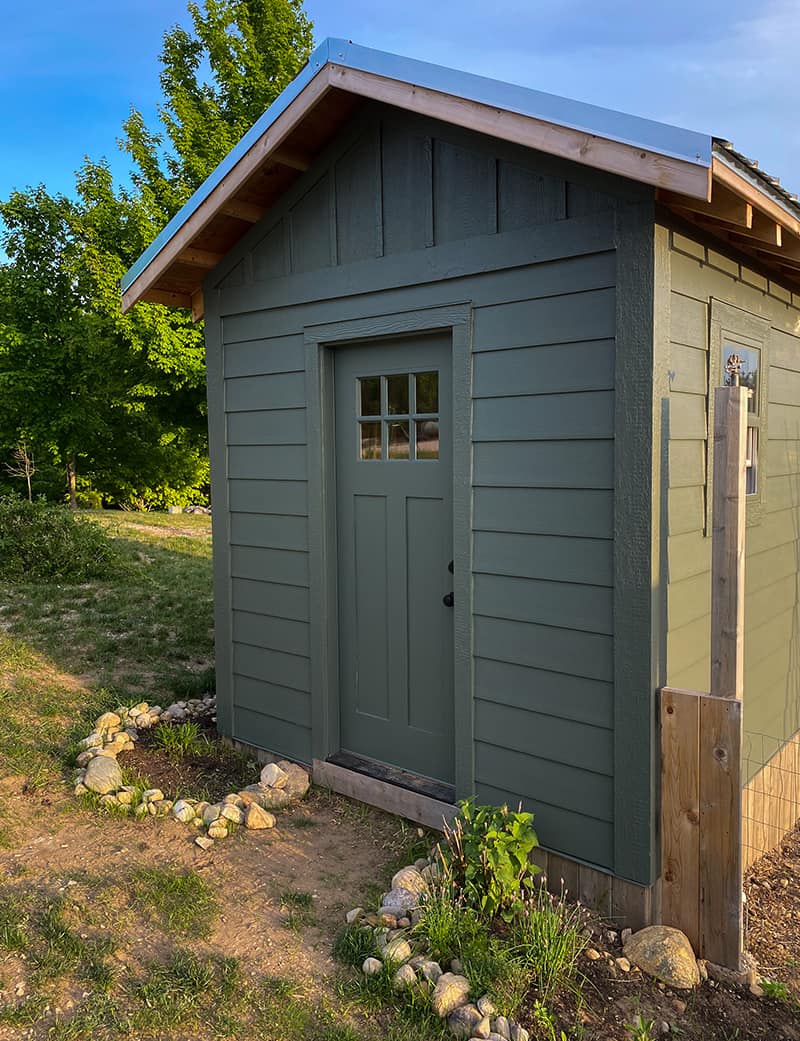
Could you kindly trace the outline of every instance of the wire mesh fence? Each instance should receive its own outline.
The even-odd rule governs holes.
[[[745,872],[765,853],[775,848],[800,819],[800,736],[795,735],[787,740],[760,733],[748,732],[743,735],[742,774],[742,865]]]

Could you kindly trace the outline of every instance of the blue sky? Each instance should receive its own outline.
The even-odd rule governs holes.
[[[318,40],[330,35],[499,78],[725,137],[795,192],[800,190],[800,122],[797,118],[800,5],[796,0],[678,0],[653,4],[636,0],[563,0],[557,4],[529,0],[409,0],[391,4],[377,0],[305,0]],[[184,0],[137,0],[125,5],[102,0],[40,0],[34,3],[0,0],[0,199],[14,188],[44,182],[51,191],[71,192],[74,173],[85,155],[108,158],[118,178],[127,177],[127,161],[115,143],[131,104],[142,110],[152,126],[159,94],[157,58],[164,30],[178,21],[188,22]]]

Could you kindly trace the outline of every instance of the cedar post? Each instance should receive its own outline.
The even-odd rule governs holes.
[[[711,697],[702,699],[700,707],[699,762],[700,827],[699,832],[699,877],[700,889],[699,930],[700,946],[705,958],[738,970],[743,950],[741,792],[741,735],[744,653],[744,596],[747,403],[750,391],[736,385],[715,390],[711,630]]]

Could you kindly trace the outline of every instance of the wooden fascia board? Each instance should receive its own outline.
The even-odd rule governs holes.
[[[471,100],[336,64],[331,64],[330,83],[339,89],[481,133],[638,181],[669,189],[694,198],[706,200],[710,199],[711,173],[707,166],[648,151],[641,148]]]
[[[126,311],[139,300],[144,300],[150,289],[182,252],[190,247],[193,240],[235,194],[252,174],[282,143],[304,117],[330,89],[330,67],[324,66],[287,108],[241,158],[233,168],[215,187],[122,295],[122,311]]]
[[[761,191],[747,180],[716,157],[712,158],[712,174],[714,182],[721,184],[751,204],[755,208],[793,234],[800,235],[800,221],[789,213],[766,193]]]

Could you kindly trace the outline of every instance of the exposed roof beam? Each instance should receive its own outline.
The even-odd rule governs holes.
[[[333,63],[330,67],[330,81],[333,86],[383,103],[419,113],[493,137],[512,142],[638,181],[672,189],[693,198],[710,199],[711,174],[709,166],[672,157],[509,110],[357,69]]]
[[[696,200],[665,189],[659,189],[657,193],[658,201],[669,207],[713,221],[748,229],[752,227],[753,215],[753,207],[750,203],[716,183],[712,187],[712,201]]]
[[[313,160],[310,156],[297,150],[290,149],[286,147],[281,147],[274,152],[270,158],[272,161],[299,171],[304,172],[309,169]]]
[[[191,309],[193,322],[197,323],[204,317],[204,299],[202,289],[199,289],[191,294]]]
[[[170,307],[174,307],[191,308],[191,296],[187,294],[157,289],[149,289],[141,298],[143,302],[159,304]]]
[[[183,251],[177,258],[179,262],[210,270],[216,267],[219,262],[223,259],[223,254],[192,247]]]
[[[255,224],[265,215],[266,209],[262,206],[237,199],[231,198],[222,206],[220,212],[225,215],[239,219],[249,223]]]
[[[747,201],[769,218],[796,235],[800,235],[800,220],[794,217],[782,206],[768,195],[766,191],[761,191],[715,155],[712,160],[712,170],[714,181],[720,183]]]

